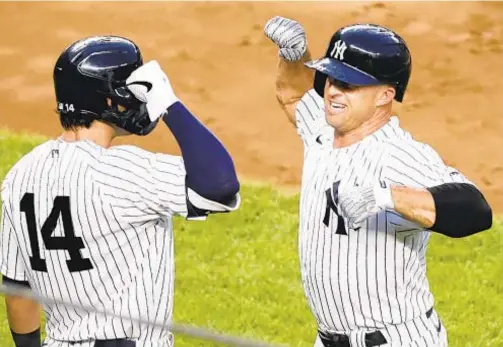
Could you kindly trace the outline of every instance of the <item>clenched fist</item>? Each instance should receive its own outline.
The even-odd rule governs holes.
[[[294,20],[279,16],[275,16],[266,23],[264,30],[265,35],[275,43],[279,48],[279,53],[280,57],[288,61],[296,61],[301,59],[307,48],[307,41],[304,29],[300,23]]]
[[[374,184],[362,187],[351,187],[347,189],[339,189],[338,194],[338,201],[336,204],[344,218],[348,219],[348,224],[350,228],[355,228],[361,223],[371,216],[383,210],[395,208],[391,190],[391,187],[383,182]]]

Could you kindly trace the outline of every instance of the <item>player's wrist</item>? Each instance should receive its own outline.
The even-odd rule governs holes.
[[[278,52],[279,56],[283,59],[290,62],[296,61],[300,61],[302,58],[306,50],[304,47],[304,49],[294,48],[280,48]]]
[[[178,97],[170,90],[167,88],[160,91],[154,95],[152,95],[152,99],[148,101],[146,105],[149,116],[151,121],[155,121],[165,113],[168,112],[169,108],[175,104],[176,102],[180,101]]]
[[[376,202],[376,205],[384,209],[394,209],[395,205],[393,198],[392,189],[392,187],[384,183],[375,186],[374,189],[374,194]]]
[[[38,328],[32,332],[28,333],[18,333],[14,332],[11,328],[11,332],[14,343],[16,347],[40,347],[41,345],[41,334],[40,327]]]

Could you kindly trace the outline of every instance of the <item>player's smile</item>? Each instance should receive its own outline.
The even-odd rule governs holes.
[[[331,77],[327,77],[325,89],[325,108],[329,116],[339,116],[349,109],[347,103],[340,102],[340,99],[348,92],[354,91],[360,88],[359,86],[355,86],[335,79]]]
[[[327,102],[328,106],[327,108],[330,115],[338,115],[342,113],[346,110],[347,106],[344,104],[337,102],[333,101],[329,101]]]

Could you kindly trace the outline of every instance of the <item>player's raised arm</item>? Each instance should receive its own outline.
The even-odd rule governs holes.
[[[307,44],[306,34],[301,24],[294,20],[278,16],[269,19],[264,28],[265,35],[275,43],[279,48],[279,55],[278,68],[276,80],[276,96],[279,103],[291,122],[296,125],[295,115],[296,107],[301,98],[308,90],[312,88],[314,76],[314,71],[308,68],[303,64],[311,60],[311,56]]]
[[[170,129],[177,141],[181,150],[186,173],[186,181],[189,213],[205,214],[209,211],[218,212],[232,211],[238,208],[240,203],[239,192],[240,186],[232,159],[222,143],[185,107],[174,93],[168,78],[156,61],[152,61],[142,66],[132,73],[127,81],[128,87],[138,99],[144,101],[152,121],[156,121],[160,117]],[[150,85],[151,89],[144,87],[145,84]]]

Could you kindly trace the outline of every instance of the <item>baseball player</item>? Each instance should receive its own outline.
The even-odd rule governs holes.
[[[104,315],[63,305],[44,305],[47,337],[42,346],[55,347],[167,347],[173,345],[173,335],[163,325],[171,324],[173,311],[174,260],[172,216],[178,215],[190,220],[204,220],[211,213],[223,213],[237,210],[240,204],[239,184],[231,157],[218,139],[192,115],[175,94],[166,75],[155,60],[144,64],[137,44],[127,39],[113,36],[100,36],[79,40],[64,50],[55,64],[54,79],[57,107],[64,132],[60,137],[41,144],[16,163],[8,173],[2,185],[2,218],[0,244],[0,268],[4,282],[28,285],[33,290],[47,297],[60,299],[80,306],[92,307],[108,313]],[[13,296],[7,298],[7,315],[16,347],[40,347],[40,312],[37,303]],[[130,134],[148,135],[161,120],[169,127],[180,147],[182,156],[152,153],[133,146],[110,146],[114,137]],[[147,320],[159,326],[136,324],[132,319]]]
[[[445,165],[434,149],[414,139],[411,134],[400,127],[398,118],[392,111],[393,100],[402,102],[411,72],[411,55],[404,40],[394,32],[381,26],[369,24],[350,25],[337,30],[331,38],[324,57],[311,61],[304,28],[296,21],[282,17],[274,17],[264,26],[265,35],[279,46],[279,71],[276,83],[276,96],[295,127],[304,144],[304,161],[300,202],[299,244],[301,275],[305,294],[318,326],[315,347],[428,346],[447,346],[447,334],[434,307],[434,299],[428,285],[425,255],[431,231],[453,237],[463,237],[491,228],[492,210],[477,187],[455,168]]]

